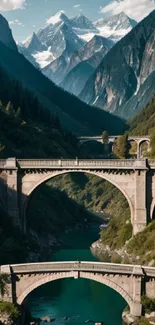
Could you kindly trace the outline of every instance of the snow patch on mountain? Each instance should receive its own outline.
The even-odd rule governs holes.
[[[48,50],[40,52],[38,52],[32,55],[36,61],[39,65],[42,70],[45,67],[54,60],[55,60],[55,58],[53,54],[51,53],[50,48],[49,46]]]
[[[123,12],[122,12],[118,14],[105,19],[106,18],[101,18],[101,19],[95,22],[94,21],[94,26],[98,29],[101,36],[107,37],[113,40],[113,41],[117,41],[119,40],[131,31],[132,28],[136,26],[137,22],[130,18]]]

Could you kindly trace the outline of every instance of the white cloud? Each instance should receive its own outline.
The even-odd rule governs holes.
[[[0,11],[6,11],[18,9],[20,8],[20,9],[24,8],[25,4],[26,4],[26,0],[0,0]]]
[[[76,4],[78,5],[74,5],[74,8],[79,8],[80,6],[80,4]]]
[[[17,19],[11,21],[10,20],[9,25],[16,25],[24,27],[25,26],[21,23],[23,22],[21,22]]]
[[[106,14],[117,14],[123,11],[130,17],[138,21],[142,20],[144,17],[148,15],[151,11],[155,9],[155,0],[133,0],[135,1],[129,0],[115,0],[111,2],[106,6],[104,7],[100,7],[100,12]]]

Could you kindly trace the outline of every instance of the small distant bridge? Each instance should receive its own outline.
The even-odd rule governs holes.
[[[95,262],[74,262],[66,262],[32,263],[13,265],[5,265],[0,267],[0,274],[7,273],[10,278],[10,282],[7,286],[7,289],[4,297],[0,297],[3,301],[9,301],[21,305],[29,294],[35,289],[45,284],[59,279],[70,278],[76,279],[81,278],[92,280],[103,284],[111,288],[120,294],[125,300],[129,306],[130,312],[133,316],[141,316],[142,312],[141,297],[144,294],[151,298],[155,298],[155,268],[151,267],[136,265],[131,265],[115,264]]]
[[[149,149],[150,140],[150,136],[146,135],[148,136],[129,136],[128,139],[129,143],[135,142],[137,146],[137,159],[141,158],[142,154],[142,147],[143,143],[147,143]],[[78,137],[78,140],[80,144],[81,145],[85,143],[95,141],[103,144],[103,137],[101,136],[81,136],[83,137]],[[108,142],[112,144],[120,137],[122,136],[120,135],[113,135],[108,137]]]

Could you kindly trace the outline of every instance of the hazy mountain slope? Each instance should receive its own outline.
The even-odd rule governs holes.
[[[78,96],[80,92],[81,92],[90,76],[91,76],[100,63],[103,58],[112,47],[114,44],[112,41],[107,39],[100,36],[94,36],[94,38],[73,54],[69,62],[68,61],[68,66],[67,73],[62,83],[61,82],[61,87],[67,91],[72,93]]]
[[[86,61],[82,61],[84,62],[81,62],[73,69],[68,73],[63,82],[61,85],[62,88],[71,93],[78,96],[84,87],[84,86],[86,82],[93,73],[94,72],[94,68]]]
[[[26,48],[22,45],[18,45],[18,49],[19,53],[20,53],[32,64],[37,68],[39,69],[39,65],[34,58]]]
[[[142,85],[137,93],[130,98],[125,104],[121,106],[116,109],[115,114],[124,117],[128,119],[130,119],[135,116],[136,116],[136,114],[144,108],[145,108],[148,103],[151,99],[155,92],[155,71],[153,71]]]
[[[45,51],[47,48],[44,44],[40,42],[40,41],[35,33],[33,33],[32,36],[27,39],[23,44],[23,45],[27,50],[31,54],[42,51]]]
[[[81,70],[81,63],[90,58],[93,56],[91,62],[87,62],[95,68],[98,66],[101,61],[101,60],[111,48],[114,44],[112,41],[107,39],[100,36],[94,36],[94,38],[86,44],[72,54],[65,50],[60,57],[59,57],[43,68],[42,71],[45,75],[55,83],[57,84],[61,84],[61,85],[65,90],[69,91],[69,87],[65,87],[66,83],[65,77],[69,78],[68,74],[73,70],[72,77],[74,73],[74,67],[76,72],[77,71],[76,67],[79,63],[80,64],[79,69],[79,73],[82,71],[82,75],[81,78],[83,78],[85,71]],[[87,74],[88,70],[88,64],[83,64],[83,69],[84,69],[85,65],[87,67],[86,72],[86,76],[85,81],[80,88],[80,92],[83,89],[84,85],[92,73],[91,74]],[[79,94],[79,90],[78,92],[72,92],[76,95]],[[76,73],[75,75],[75,80],[76,78]],[[79,79],[79,84],[80,82],[80,77]],[[69,48],[68,45],[67,48]]]
[[[8,72],[11,77],[16,80],[20,80],[25,86],[33,91],[38,97],[42,104],[52,112],[57,113],[63,126],[67,129],[71,130],[78,134],[100,133],[104,129],[106,128],[113,133],[120,133],[124,125],[123,121],[108,114],[100,110],[86,105],[76,98],[58,88],[39,71],[33,66],[20,54],[18,52],[12,51],[4,45],[5,44],[0,43],[0,63],[4,69]]]
[[[154,11],[141,22],[127,35],[116,44],[103,59],[103,60],[93,75],[88,81],[84,89],[80,95],[81,99],[90,104],[93,104],[111,112],[115,113],[124,117],[126,117],[126,112],[122,113],[122,107],[131,97],[136,95],[142,85],[154,68],[154,57],[153,50],[151,56],[149,53],[154,47],[154,43],[155,15],[155,11]],[[132,107],[129,109],[131,113],[127,112],[127,116],[133,116]],[[149,70],[148,67],[148,54],[150,55],[149,60]],[[148,87],[154,87],[151,83]],[[119,111],[119,107],[121,107],[121,112]],[[150,99],[146,98],[146,102]]]

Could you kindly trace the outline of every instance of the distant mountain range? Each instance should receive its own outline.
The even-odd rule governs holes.
[[[47,21],[45,26],[21,45],[19,47],[19,51],[39,70],[52,81],[67,91],[77,96],[86,103],[124,118],[129,119],[135,116],[138,111],[145,107],[155,92],[155,10],[152,13],[138,24],[123,12],[106,20],[101,19],[94,23],[83,15],[70,19],[62,12],[52,17]],[[102,36],[106,33],[106,37]]]
[[[0,74],[0,84],[1,86],[0,91],[5,92],[5,96],[9,102],[12,95],[7,88],[7,78],[11,80],[20,82],[21,86],[33,94],[34,98],[37,97],[42,106],[42,112],[55,114],[59,117],[61,124],[65,130],[73,131],[77,135],[93,134],[100,133],[106,129],[111,133],[119,133],[123,131],[126,126],[123,120],[99,109],[88,105],[82,102],[77,98],[61,89],[46,77],[32,64],[21,54],[18,51],[7,22],[4,17],[0,14],[0,65],[8,76],[4,82],[3,78]],[[26,98],[21,98],[21,102],[26,110]],[[35,116],[35,104],[34,107],[34,111],[31,115]],[[29,100],[31,95],[32,94],[28,94]],[[37,47],[39,45],[36,40]],[[28,52],[28,48],[24,49]],[[27,47],[29,47],[28,42]]]
[[[78,95],[84,85],[104,56],[114,44],[132,29],[137,23],[131,19],[123,12],[118,15],[110,17],[109,19],[104,20],[102,19],[96,22],[92,22],[88,18],[81,14],[75,18],[69,19],[63,12],[59,12],[55,15],[48,19],[44,27],[37,32],[32,34],[22,45],[19,45],[19,51],[32,63],[36,62],[39,66],[43,73],[57,85],[61,84],[62,87],[67,90],[71,87],[67,81],[67,88],[65,78],[70,71],[76,67],[76,69],[71,73],[72,77],[76,70],[75,79],[78,71],[82,67],[82,77],[80,73],[79,83],[83,85],[76,90],[76,86],[72,87],[71,92]],[[92,56],[96,66],[94,66],[89,62],[81,65],[82,62],[87,60]],[[26,52],[22,51],[25,46]],[[28,57],[27,50],[31,56]],[[80,63],[79,68],[75,66]],[[83,56],[79,56],[81,52]],[[70,80],[68,76],[66,80]],[[87,69],[84,71],[84,66]]]
[[[112,48],[103,59],[91,77],[90,77],[79,96],[85,102],[126,118],[131,118],[148,103],[155,91],[155,15],[155,11],[154,11],[141,22]]]

